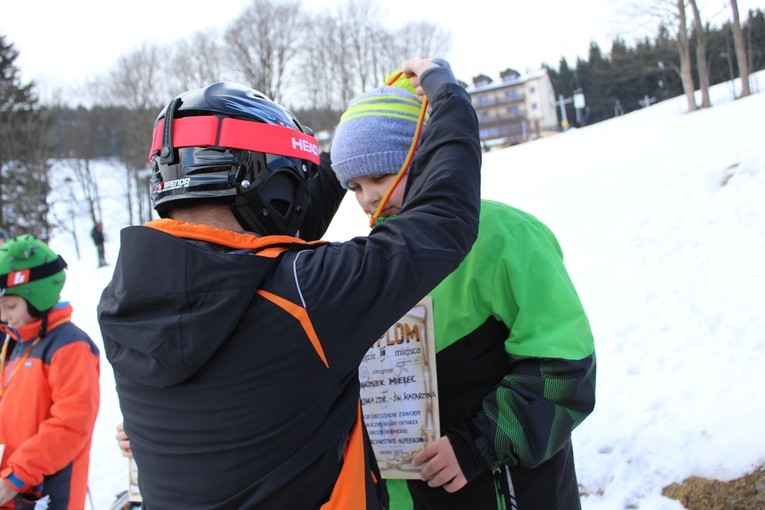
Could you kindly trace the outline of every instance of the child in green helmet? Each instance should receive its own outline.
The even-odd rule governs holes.
[[[580,505],[571,438],[572,431],[592,412],[595,400],[595,352],[592,332],[585,312],[563,262],[562,251],[552,231],[535,217],[503,203],[481,200],[478,238],[460,266],[431,291],[436,359],[438,407],[441,437],[424,447],[412,461],[421,479],[387,479],[391,510],[576,510]],[[411,180],[405,170],[420,123],[417,83],[406,79],[367,92],[352,100],[333,136],[330,161],[341,185],[353,192],[361,208],[379,224],[372,231],[389,228],[387,219],[396,217],[409,206]],[[414,153],[413,165],[430,157],[423,148],[439,143],[435,136],[424,134],[420,145]],[[463,127],[453,122],[450,136],[458,136]],[[463,162],[452,157],[452,163],[458,166]],[[386,411],[401,411],[392,404]]]
[[[64,260],[43,242],[29,235],[23,235],[6,241],[0,248],[0,334],[3,340],[0,367],[0,509],[33,508],[37,499],[47,498],[51,509],[83,509],[86,499],[91,439],[99,405],[99,350],[87,334],[71,322],[72,306],[59,300],[66,279]]]

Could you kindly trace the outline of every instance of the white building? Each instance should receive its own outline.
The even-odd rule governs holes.
[[[551,81],[546,69],[536,71],[521,75],[516,70],[508,69],[500,73],[501,82],[496,83],[484,74],[473,78],[473,85],[467,87],[479,120],[480,138],[485,147],[493,145],[510,145],[520,143],[559,131],[554,92]]]

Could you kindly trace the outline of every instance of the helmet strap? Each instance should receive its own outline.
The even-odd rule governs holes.
[[[173,145],[173,129],[175,112],[182,103],[181,97],[175,97],[167,107],[163,129],[162,144],[160,152],[160,164],[172,165],[177,163],[177,152]]]
[[[40,339],[44,338],[47,333],[48,321],[48,311],[45,311],[41,313],[41,324],[39,329],[38,336]]]
[[[59,255],[57,258],[49,262],[27,269],[11,271],[8,274],[0,275],[0,289],[5,289],[45,278],[53,275],[67,268],[67,262]]]
[[[35,318],[39,318],[44,314],[28,301],[26,301],[27,307],[27,312],[31,317]]]

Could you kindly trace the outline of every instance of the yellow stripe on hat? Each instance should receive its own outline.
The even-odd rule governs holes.
[[[360,118],[369,117],[385,117],[396,118],[417,123],[418,115],[414,115],[393,110],[384,110],[377,108],[369,109],[354,111],[349,111],[341,117],[340,123]]]
[[[352,108],[354,104],[359,104],[384,101],[382,102],[389,102],[406,103],[419,109],[421,105],[420,101],[414,98],[409,98],[391,94],[381,94],[379,95],[370,95],[358,98],[350,104]]]
[[[352,104],[341,117],[340,123],[359,118],[380,116],[381,117],[390,117],[417,122],[421,107],[421,102],[414,100],[409,100],[394,96],[382,95],[365,98]]]

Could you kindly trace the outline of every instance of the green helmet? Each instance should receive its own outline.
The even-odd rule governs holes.
[[[26,234],[9,240],[0,246],[0,296],[7,295],[16,295],[22,297],[37,310],[41,312],[51,309],[57,304],[66,279],[64,270],[67,266],[66,262],[43,242],[30,235]]]

